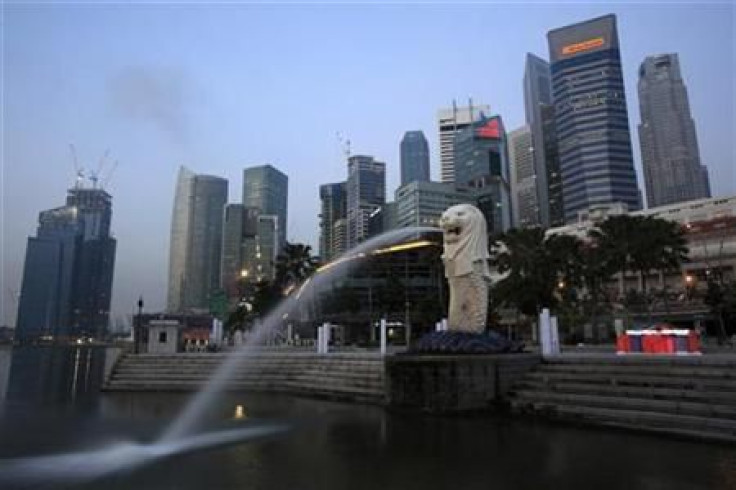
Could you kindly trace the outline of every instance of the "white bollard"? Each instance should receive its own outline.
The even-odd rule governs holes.
[[[329,323],[325,323],[323,327],[323,354],[328,354],[329,350],[329,346],[331,334],[331,326]]]
[[[558,320],[556,316],[552,316],[550,320],[550,327],[551,353],[554,355],[560,355],[559,337],[558,324]]]
[[[386,356],[387,340],[387,332],[386,319],[382,318],[380,322],[380,352],[382,356]]]
[[[318,354],[321,354],[322,346],[322,326],[318,326],[317,331],[317,337],[316,341],[317,351]]]
[[[539,316],[539,339],[542,355],[547,356],[551,355],[551,326],[549,309],[544,308]]]
[[[442,323],[440,322],[436,322],[435,327],[435,331],[439,332],[440,331],[442,330]]]
[[[448,320],[445,318],[444,317],[441,321],[442,326],[441,330],[443,331],[447,331],[448,329]]]

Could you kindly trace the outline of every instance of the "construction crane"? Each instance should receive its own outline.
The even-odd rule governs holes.
[[[97,185],[100,179],[100,173],[102,170],[106,160],[110,153],[110,149],[106,149],[103,155],[99,160],[97,169],[94,172],[90,171],[90,180],[92,183],[93,188],[97,188]]]
[[[84,170],[79,164],[76,149],[74,144],[70,143],[69,145],[72,158],[72,162],[74,166],[75,178],[75,188],[81,187],[84,176]]]
[[[350,139],[346,139],[341,132],[337,131],[336,135],[338,142],[345,157],[347,160],[351,155],[351,143]]]
[[[100,184],[100,188],[104,189],[109,183],[111,179],[114,172],[118,165],[118,161],[116,160],[115,160],[110,168],[104,178],[103,177]]]

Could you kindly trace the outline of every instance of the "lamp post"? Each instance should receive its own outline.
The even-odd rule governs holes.
[[[139,354],[141,349],[142,325],[142,312],[144,304],[143,299],[141,294],[137,303],[138,309],[137,319],[136,320],[134,330],[134,353]]]

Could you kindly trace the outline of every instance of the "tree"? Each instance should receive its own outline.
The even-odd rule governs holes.
[[[718,321],[719,329],[719,338],[720,342],[724,341],[729,333],[736,333],[736,282],[728,282],[709,280],[707,291],[703,302],[711,308],[711,312]]]
[[[591,230],[589,234],[601,252],[601,258],[611,273],[620,272],[623,276],[628,272],[638,273],[642,281],[642,292],[647,293],[647,274],[652,271],[665,272],[679,269],[682,263],[687,261],[688,250],[684,233],[678,223],[651,216],[642,216],[620,215],[610,217]]]
[[[278,303],[282,299],[281,289],[276,287],[273,282],[265,281],[261,281],[255,284],[249,283],[245,284],[242,289],[244,293],[240,301],[229,315],[225,324],[228,330],[232,331],[252,323],[257,318],[266,316]]]
[[[664,272],[678,270],[683,262],[687,261],[688,251],[683,231],[677,223],[650,216],[619,215],[609,217],[590,231],[589,235],[598,251],[599,259],[602,263],[600,271],[602,277],[620,273],[623,281],[627,272],[639,274],[642,286],[641,295],[646,305],[647,312],[650,312],[647,278],[651,271]]]
[[[298,243],[294,243],[286,242],[282,252],[277,256],[275,264],[275,278],[274,283],[282,288],[282,290],[286,290],[299,284],[305,280],[316,270],[318,263],[311,253],[311,246]]]
[[[542,308],[555,308],[564,297],[561,293],[565,293],[561,285],[570,293],[580,282],[580,266],[579,257],[582,244],[575,236],[553,235],[546,237],[544,231],[537,227],[529,229],[513,229],[492,241],[495,252],[492,261],[497,268],[498,272],[507,276],[496,284],[493,289],[495,297],[501,302],[514,306],[522,313],[529,316],[536,316]]]

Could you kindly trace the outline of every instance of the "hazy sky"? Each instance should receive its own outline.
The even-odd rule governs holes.
[[[165,303],[170,219],[177,166],[229,178],[231,203],[241,201],[242,168],[269,162],[290,176],[288,239],[318,245],[318,185],[346,179],[346,165],[335,133],[340,131],[352,141],[354,153],[370,154],[387,163],[388,196],[392,197],[399,179],[399,142],[405,130],[423,129],[430,142],[433,178],[439,176],[435,113],[453,101],[485,103],[505,119],[507,130],[523,124],[522,78],[526,51],[548,58],[546,34],[550,29],[608,13],[617,13],[634,153],[641,187],[642,178],[636,125],[639,121],[636,79],[638,64],[649,54],[678,52],[696,124],[703,162],[709,167],[714,195],[736,195],[736,153],[734,143],[734,4],[631,4],[422,4],[362,5],[354,4],[264,5],[236,3],[212,4],[6,4],[3,9],[2,307],[0,322],[14,323],[27,237],[34,234],[40,210],[61,206],[75,175],[68,144],[75,143],[82,165],[95,169],[106,148],[119,164],[107,188],[113,196],[113,230],[118,242],[113,299],[114,316],[131,313],[139,294],[143,294],[148,311],[161,309]]]

